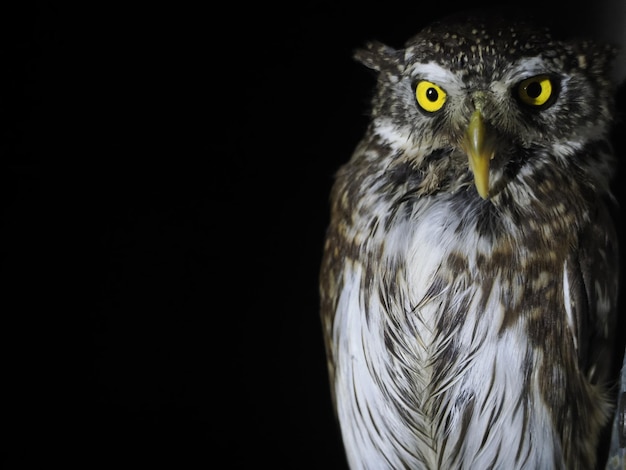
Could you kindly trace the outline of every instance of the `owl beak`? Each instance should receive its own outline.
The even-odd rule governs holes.
[[[489,195],[489,176],[490,160],[493,159],[495,153],[488,137],[485,125],[480,110],[476,110],[471,117],[463,142],[463,148],[468,157],[470,169],[473,172],[475,185],[479,194],[483,199],[487,199]]]

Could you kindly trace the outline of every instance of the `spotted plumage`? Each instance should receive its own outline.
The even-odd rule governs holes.
[[[600,435],[613,411],[609,372],[617,302],[617,243],[612,217],[615,206],[609,187],[615,163],[608,137],[613,118],[612,85],[607,77],[613,50],[587,41],[564,41],[553,38],[547,30],[522,23],[463,18],[444,20],[426,28],[399,50],[373,42],[354,56],[379,75],[371,110],[371,123],[351,159],[338,170],[331,196],[331,215],[320,276],[321,310],[332,392],[348,461],[352,469],[595,468]]]

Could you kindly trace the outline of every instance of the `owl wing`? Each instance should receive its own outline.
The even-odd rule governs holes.
[[[567,263],[565,274],[566,284],[565,288],[566,308],[570,316],[569,321],[577,347],[579,366],[591,383],[602,383],[608,379],[612,368],[613,345],[615,337],[617,297],[618,291],[618,240],[611,215],[606,205],[599,205],[594,218],[581,233],[579,250]]]
[[[358,198],[351,192],[353,187],[359,188],[367,186],[362,183],[363,174],[358,171],[357,166],[350,164],[346,164],[337,171],[331,191],[330,198],[330,221],[325,236],[325,242],[319,276],[320,311],[333,404],[336,405],[335,392],[335,376],[337,355],[333,345],[333,335],[335,320],[340,304],[340,297],[344,291],[359,288],[360,279],[345,279],[346,266],[350,260],[356,260],[360,258],[360,249],[348,234],[352,229],[353,217],[357,211],[357,204]],[[356,148],[352,156],[353,161],[361,158],[371,143],[371,136],[366,135]]]
[[[333,327],[340,294],[344,288],[344,284],[341,265],[343,257],[340,254],[338,248],[342,243],[341,237],[332,223],[327,232],[326,243],[320,273],[320,310],[324,339],[331,392],[332,399],[336,411],[335,384],[335,373],[336,355],[332,344]]]

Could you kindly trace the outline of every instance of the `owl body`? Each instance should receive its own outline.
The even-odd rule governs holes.
[[[376,43],[357,53],[358,60],[379,73],[370,126],[349,162],[339,169],[331,194],[331,215],[320,276],[321,307],[332,392],[348,461],[352,469],[547,468],[594,468],[599,437],[611,414],[609,371],[617,292],[617,243],[611,215],[613,200],[608,187],[614,162],[607,138],[611,120],[611,92],[606,76],[610,53],[589,43],[555,42],[546,31],[527,27],[464,21],[458,24],[437,24],[424,30],[399,51]]]

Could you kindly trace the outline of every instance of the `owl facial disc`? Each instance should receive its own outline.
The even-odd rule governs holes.
[[[473,172],[475,185],[479,194],[483,199],[487,199],[489,195],[489,176],[490,160],[494,158],[495,152],[484,123],[481,112],[477,108],[472,115],[469,122],[468,128],[465,134],[462,146],[468,157],[470,169]]]

